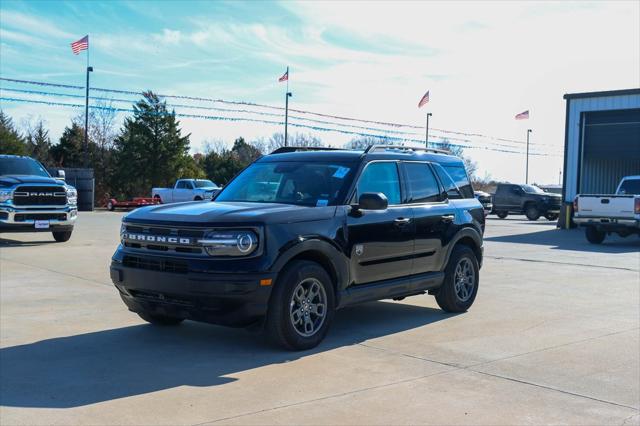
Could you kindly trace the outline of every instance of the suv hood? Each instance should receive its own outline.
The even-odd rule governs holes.
[[[0,186],[11,186],[21,184],[48,184],[64,186],[64,182],[57,179],[38,176],[24,175],[2,175],[0,178]]]
[[[335,215],[336,206],[318,207],[311,207],[271,203],[231,202],[201,202],[200,201],[153,206],[137,209],[125,217],[125,221],[143,223],[158,223],[163,222],[187,226],[191,225],[224,223],[225,224],[288,223],[329,219]]]

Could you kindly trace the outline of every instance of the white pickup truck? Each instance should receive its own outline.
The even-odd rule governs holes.
[[[174,188],[152,188],[152,198],[160,200],[162,204],[190,201],[194,201],[211,200],[213,196],[220,190],[220,187],[211,181],[202,179],[180,179],[175,182]]]
[[[590,243],[599,244],[603,242],[607,234],[616,233],[624,238],[635,233],[640,235],[640,176],[627,176],[622,179],[614,195],[578,195],[574,200],[574,222],[585,228],[586,238]]]

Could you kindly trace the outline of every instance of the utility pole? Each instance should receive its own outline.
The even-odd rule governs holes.
[[[90,72],[93,72],[93,67],[89,66],[89,49],[87,45],[87,57],[86,80],[85,108],[85,121],[84,136],[83,159],[84,167],[88,168],[89,164],[88,157],[88,120],[89,98],[89,78]]]
[[[525,184],[528,184],[529,168],[529,150],[530,134],[533,130],[529,129],[527,131],[527,135],[526,154],[526,167]]]
[[[429,126],[429,117],[432,116],[432,113],[427,113],[426,118],[426,124],[425,143],[425,148],[428,148],[428,144]]]

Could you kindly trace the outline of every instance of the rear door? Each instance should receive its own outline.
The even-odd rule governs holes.
[[[414,259],[412,273],[417,274],[441,270],[441,265],[443,248],[452,234],[451,229],[455,221],[455,209],[446,196],[442,187],[439,183],[433,168],[428,162],[401,162],[407,189],[407,202],[413,207],[415,226],[415,238]]]
[[[352,282],[357,285],[406,276],[411,273],[414,244],[414,233],[413,212],[410,206],[403,204],[404,196],[400,178],[399,164],[395,161],[376,161],[367,164],[358,178],[354,199],[356,203],[360,194],[367,192],[380,192],[386,195],[389,202],[388,208],[382,211],[364,210],[352,210],[347,217],[348,245],[351,258],[351,271]]]

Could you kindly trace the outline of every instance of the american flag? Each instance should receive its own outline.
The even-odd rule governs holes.
[[[278,79],[278,82],[288,81],[289,75],[289,69],[287,66],[287,69],[285,73]]]
[[[527,110],[521,113],[516,115],[515,118],[516,120],[520,120],[529,119],[529,110]]]
[[[77,55],[82,51],[88,49],[89,45],[89,36],[87,35],[85,36],[79,40],[72,43],[71,42],[71,47],[74,54]]]
[[[429,91],[427,91],[423,97],[421,99],[418,104],[418,108],[420,108],[429,102]]]

